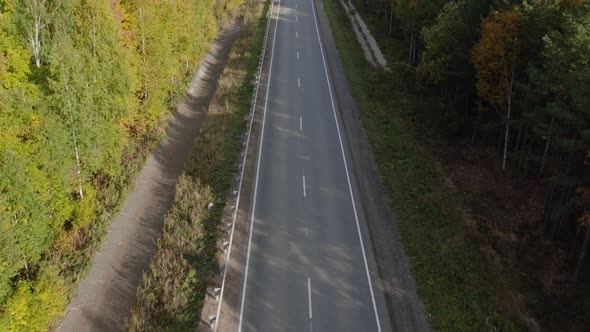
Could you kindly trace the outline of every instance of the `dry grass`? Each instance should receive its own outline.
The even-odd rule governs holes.
[[[157,243],[156,252],[144,277],[139,292],[138,303],[133,313],[130,324],[132,330],[143,331],[169,329],[174,330],[183,330],[191,327],[195,319],[198,309],[201,305],[202,299],[194,296],[195,291],[206,288],[206,276],[198,275],[203,271],[208,271],[208,262],[198,259],[203,255],[207,224],[212,222],[207,206],[213,199],[213,195],[208,187],[201,185],[199,181],[183,175],[178,183],[173,207],[166,217],[162,236]]]

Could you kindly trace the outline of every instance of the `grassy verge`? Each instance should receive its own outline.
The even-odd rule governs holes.
[[[511,282],[492,268],[480,249],[487,240],[473,223],[469,223],[463,216],[461,205],[463,194],[450,189],[430,145],[418,138],[417,126],[413,123],[419,110],[432,107],[430,101],[411,90],[412,74],[401,67],[394,68],[393,73],[378,72],[365,61],[343,10],[335,0],[324,0],[324,5],[330,21],[352,93],[360,108],[364,125],[392,205],[396,213],[399,230],[411,262],[411,267],[418,285],[419,294],[425,305],[429,321],[434,330],[463,331],[508,331],[518,329],[509,313],[500,304],[499,300],[511,286]],[[395,50],[384,49],[384,53],[390,58]]]
[[[197,144],[192,151],[182,176],[177,186],[174,204],[166,219],[163,233],[138,292],[138,303],[134,309],[128,327],[136,331],[159,330],[190,330],[196,327],[210,276],[217,271],[216,261],[218,232],[226,195],[229,189],[237,160],[241,135],[245,128],[244,116],[248,113],[253,87],[253,77],[256,72],[260,47],[262,43],[266,18],[263,14],[267,11],[269,2],[261,0],[248,0],[240,7],[240,14],[244,19],[242,30],[234,45],[225,69],[218,83],[217,92],[210,106],[207,122]],[[213,208],[207,209],[208,202],[214,202]]]

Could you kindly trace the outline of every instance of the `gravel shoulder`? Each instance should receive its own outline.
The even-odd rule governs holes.
[[[222,287],[223,279],[223,268],[220,274],[214,277],[212,281],[213,286],[208,293],[201,314],[201,322],[197,331],[236,331],[238,327],[238,322],[240,307],[243,273],[246,260],[246,252],[248,237],[248,225],[247,218],[252,202],[252,190],[254,182],[256,158],[261,135],[263,111],[265,97],[268,86],[268,76],[270,65],[270,51],[272,47],[272,36],[276,28],[275,21],[269,18],[266,22],[264,42],[259,65],[258,78],[258,83],[253,99],[254,103],[249,118],[248,130],[243,137],[243,145],[240,164],[235,175],[236,180],[227,196],[223,219],[223,225],[230,225],[228,237],[233,231],[229,255],[220,255],[220,265],[224,267],[226,275],[224,288],[220,303],[220,296],[215,295],[214,288]],[[277,8],[277,0],[271,0],[268,17],[275,17]],[[229,239],[223,239],[219,245],[223,251],[223,243]],[[211,316],[216,316],[216,321],[210,321]]]
[[[166,138],[161,141],[144,167],[122,210],[108,227],[106,238],[99,251],[93,258],[92,266],[86,278],[81,281],[62,321],[55,330],[59,331],[122,331],[129,312],[136,301],[136,292],[143,273],[154,251],[155,241],[160,235],[165,215],[172,205],[177,181],[183,169],[188,156],[206,120],[209,103],[216,90],[218,78],[223,70],[233,43],[239,32],[239,23],[234,23],[226,27],[207,55],[189,87],[186,99],[179,105],[168,125]]]

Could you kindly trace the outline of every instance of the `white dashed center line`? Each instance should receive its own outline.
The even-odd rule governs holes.
[[[305,175],[302,176],[303,186],[303,196],[306,197],[306,186]]]

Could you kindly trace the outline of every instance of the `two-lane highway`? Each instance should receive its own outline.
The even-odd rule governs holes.
[[[249,220],[249,237],[244,275],[238,327],[238,331],[380,331],[388,326],[379,284],[370,267],[373,261],[368,240],[362,236],[362,217],[354,184],[353,173],[347,161],[346,141],[341,130],[325,58],[322,47],[313,0],[277,0],[273,16],[275,27],[270,58],[269,83],[266,96]]]

